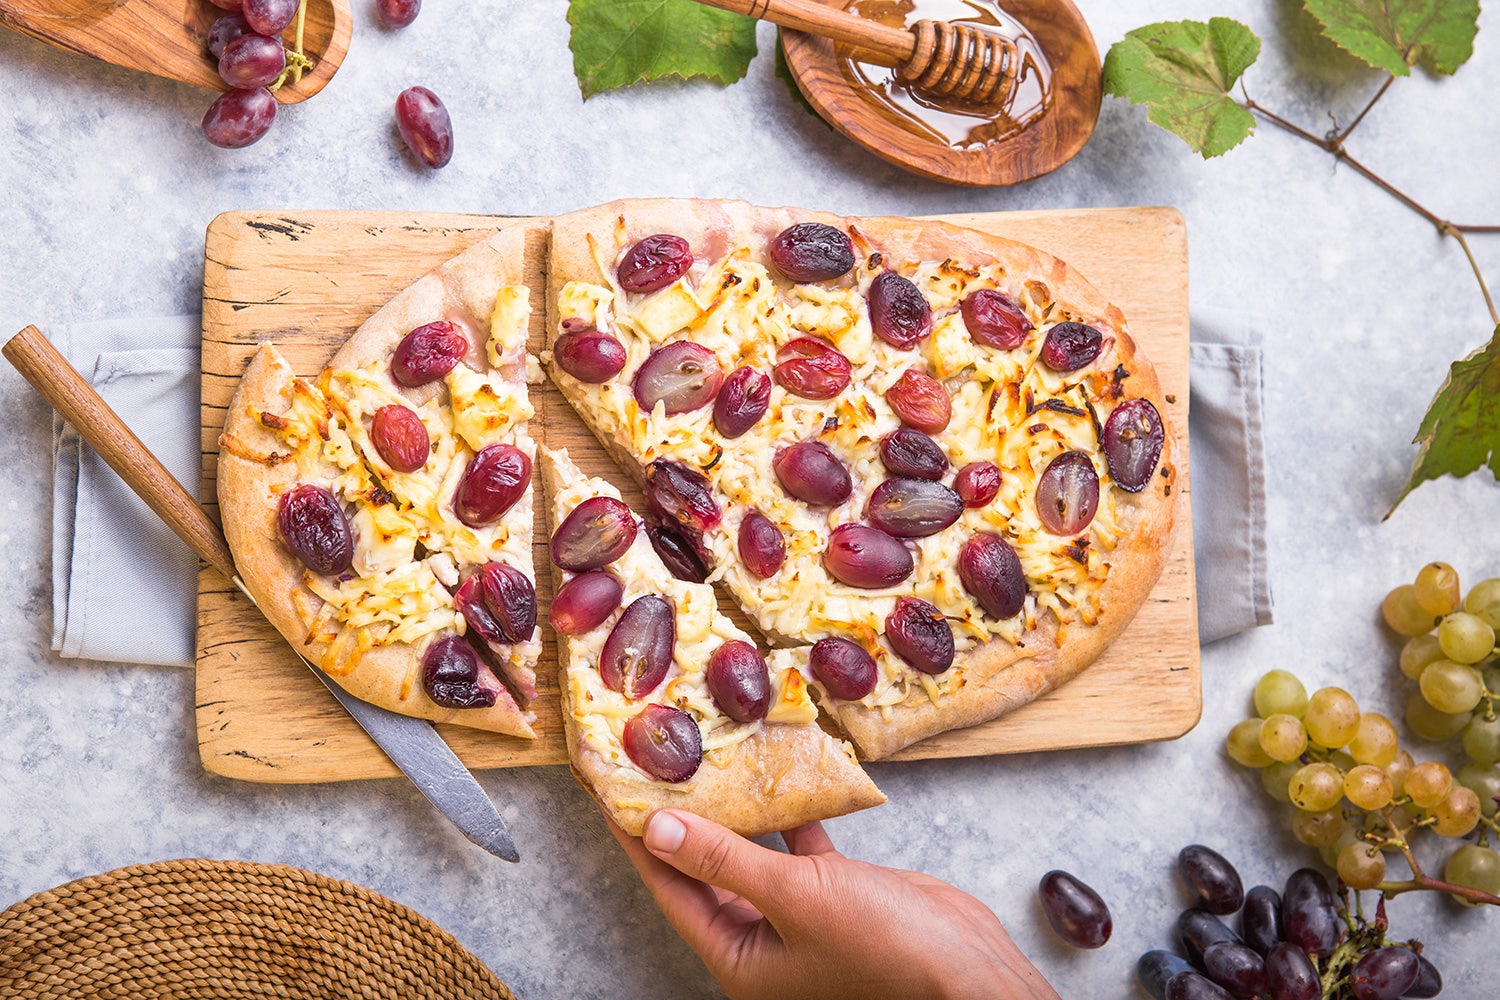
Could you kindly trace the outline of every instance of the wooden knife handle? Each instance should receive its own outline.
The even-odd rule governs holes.
[[[35,326],[28,326],[8,341],[0,352],[160,518],[204,560],[231,581],[235,577],[234,560],[221,532],[191,496],[67,360]]]
[[[759,19],[767,20],[787,28],[831,38],[854,46],[883,58],[879,60],[893,66],[901,66],[911,59],[917,47],[917,39],[910,31],[885,25],[813,0],[697,0],[704,4]]]

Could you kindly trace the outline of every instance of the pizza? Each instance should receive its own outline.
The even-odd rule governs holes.
[[[713,586],[679,579],[669,572],[617,488],[601,479],[586,477],[563,451],[542,450],[541,467],[552,526],[549,549],[556,590],[548,616],[557,635],[562,713],[573,771],[620,828],[638,837],[651,810],[670,806],[691,810],[747,835],[775,832],[878,804],[886,800],[856,761],[852,746],[822,730],[801,669],[794,662],[771,666],[752,638],[719,612]]]
[[[405,289],[358,328],[315,380],[296,378],[286,360],[269,344],[258,349],[231,403],[220,443],[218,494],[225,533],[245,587],[285,638],[355,696],[391,711],[533,739],[536,666],[542,650],[532,562],[534,445],[527,427],[533,413],[527,390],[530,289],[522,280],[525,231],[511,228],[485,240]]]
[[[992,719],[1062,684],[1093,661],[1148,597],[1170,549],[1176,497],[1176,449],[1155,371],[1133,342],[1121,311],[1062,261],[1022,244],[943,223],[891,218],[848,219],[793,209],[763,209],[736,202],[643,200],[605,205],[552,220],[548,264],[546,366],[557,385],[607,450],[643,483],[650,536],[676,575],[719,583],[799,669],[863,758],[877,759],[932,734]]]

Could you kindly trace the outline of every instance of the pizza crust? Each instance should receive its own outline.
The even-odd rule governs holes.
[[[881,804],[886,800],[843,744],[813,722],[800,724],[762,723],[757,733],[735,744],[707,751],[695,775],[681,785],[653,780],[634,768],[610,762],[587,742],[570,700],[573,687],[569,680],[570,670],[597,670],[597,663],[573,661],[574,642],[559,636],[558,646],[562,715],[573,773],[616,823],[631,836],[640,836],[649,813],[660,808],[682,808],[712,819],[747,837],[779,831]],[[540,466],[542,482],[549,498],[584,478],[565,452],[543,448]],[[553,505],[547,506],[552,530],[561,522]],[[555,585],[560,586],[564,574],[549,560]]]
[[[1027,290],[1065,306],[1051,320],[1074,319],[1101,328],[1114,339],[1096,364],[1126,368],[1125,395],[1149,399],[1161,415],[1167,412],[1156,373],[1128,333],[1122,312],[1065,262],[1025,244],[941,222],[887,217],[852,219],[789,208],[760,208],[740,202],[656,199],[619,201],[562,216],[553,221],[548,284],[548,347],[558,338],[562,316],[553,313],[564,285],[573,280],[613,286],[612,266],[619,248],[655,233],[672,233],[686,239],[698,258],[713,261],[739,245],[761,253],[785,227],[802,222],[822,222],[854,233],[856,257],[873,249],[900,262],[956,260],[967,266],[997,261],[1011,274],[1046,286]],[[960,654],[953,669],[961,672],[962,684],[935,703],[918,689],[901,704],[882,708],[832,700],[825,703],[866,759],[880,759],[930,735],[987,721],[1027,704],[1076,676],[1122,631],[1152,590],[1170,553],[1177,489],[1176,441],[1164,418],[1166,437],[1155,477],[1138,495],[1116,489],[1116,509],[1125,533],[1111,555],[1111,572],[1099,591],[1103,611],[1096,624],[1069,623],[1058,640],[1060,622],[1048,611],[1015,644],[998,637]],[[590,389],[551,365],[551,377],[614,459],[639,480],[645,470],[627,441],[606,429],[594,411]],[[783,646],[800,640],[762,626],[768,639]],[[758,616],[751,602],[740,599],[753,620]]]

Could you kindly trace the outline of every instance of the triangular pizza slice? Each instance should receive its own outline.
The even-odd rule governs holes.
[[[558,641],[562,712],[573,770],[620,828],[638,837],[651,810],[667,806],[688,809],[747,835],[777,831],[879,804],[885,799],[855,760],[852,746],[820,729],[803,674],[795,664],[768,664],[750,637],[719,612],[713,587],[678,579],[670,574],[615,486],[582,473],[564,451],[542,450],[541,469],[553,530],[549,547],[558,588],[549,613]]]
[[[1028,246],[939,222],[889,218],[848,219],[794,209],[761,209],[737,202],[644,200],[614,203],[554,219],[551,237],[545,363],[558,386],[617,461],[642,477],[654,541],[677,575],[721,582],[772,641],[799,647],[822,701],[868,758],[883,757],[924,736],[994,718],[1062,684],[1095,659],[1146,599],[1168,554],[1177,492],[1176,449],[1154,368],[1136,348],[1121,312],[1065,263]]]
[[[256,353],[232,402],[221,441],[217,486],[225,531],[245,586],[288,641],[360,698],[397,712],[531,738],[540,639],[532,562],[534,445],[528,432],[527,341],[531,309],[523,273],[525,231],[509,228],[476,245],[402,291],[360,327],[315,380],[299,379],[270,344]]]

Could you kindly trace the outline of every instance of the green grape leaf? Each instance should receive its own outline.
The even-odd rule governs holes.
[[[756,51],[756,20],[686,0],[570,0],[567,18],[572,27],[569,46],[574,56],[574,70],[583,98],[630,84],[673,76],[681,78],[705,77],[724,85],[742,79]]]
[[[1479,12],[1479,0],[1304,0],[1307,10],[1322,24],[1325,35],[1339,46],[1371,66],[1398,76],[1408,76],[1412,65],[1419,62],[1431,71],[1451,76],[1472,54]]]
[[[1228,94],[1233,86],[1260,54],[1260,39],[1247,27],[1234,19],[1215,17],[1206,23],[1193,21],[1161,22],[1133,30],[1108,50],[1103,69],[1104,91],[1148,108],[1148,120],[1182,138],[1192,149],[1207,158],[1222,155],[1254,132],[1255,118]]]
[[[1414,440],[1420,447],[1408,480],[1391,508],[1391,513],[1411,491],[1424,482],[1445,475],[1463,477],[1486,465],[1500,481],[1500,326],[1488,344],[1451,365],[1448,377],[1431,403]]]

